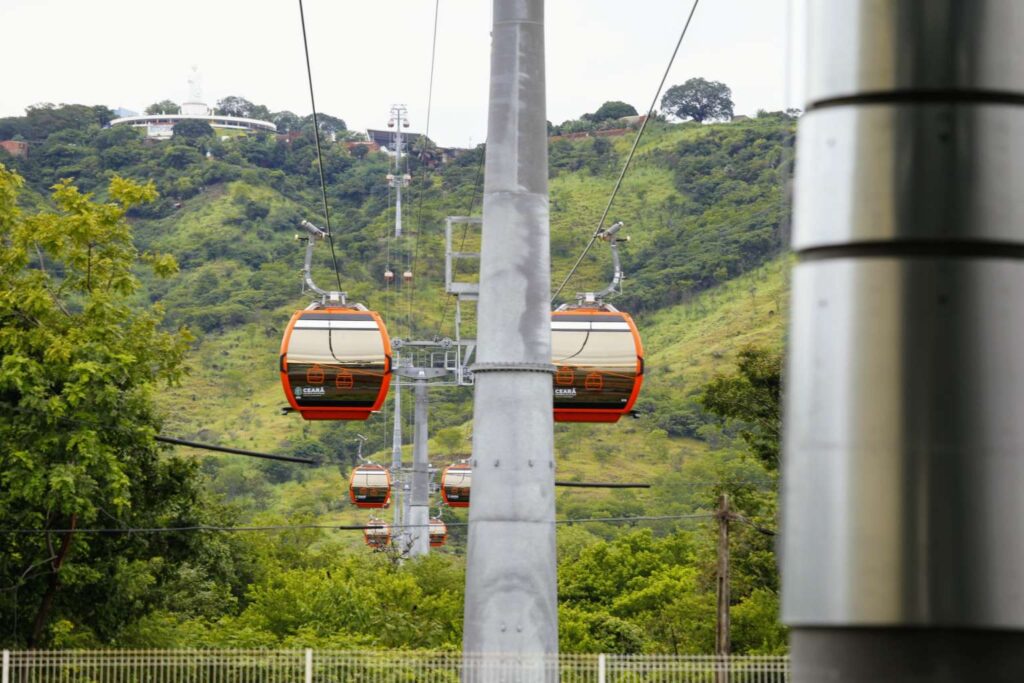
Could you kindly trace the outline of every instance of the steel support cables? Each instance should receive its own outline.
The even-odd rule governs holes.
[[[332,262],[335,273],[339,292],[342,288],[340,274],[337,261],[329,213],[319,129],[314,90],[309,53],[306,27],[304,15],[303,0],[299,0],[300,20],[302,29],[304,53],[306,62],[313,121],[315,145],[317,154],[319,175],[321,186],[323,207],[326,231],[331,252]]]
[[[694,0],[693,4],[659,84],[647,113],[635,138],[633,144],[610,196],[607,204],[596,228],[586,246],[562,282],[552,295],[551,300],[554,301],[574,274],[599,236],[603,229],[605,222],[641,139],[649,121],[655,110],[657,102],[693,17],[700,0]]]

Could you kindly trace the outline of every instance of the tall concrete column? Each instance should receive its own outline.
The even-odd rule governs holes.
[[[465,681],[558,681],[557,667],[549,664],[558,649],[554,512],[554,481],[550,315],[550,278],[543,14],[544,0],[494,0],[491,71],[481,262],[473,439],[473,489],[470,516],[464,632]],[[479,664],[479,653],[502,653],[513,656],[499,664]]]
[[[785,404],[782,563],[784,621],[790,626],[794,683],[1024,681],[1024,418],[1024,4],[1016,0],[824,0],[808,3],[808,102],[799,129],[793,246],[800,260],[794,271]]]
[[[414,447],[408,523],[410,538],[410,556],[417,557],[429,554],[429,494],[428,421],[428,389],[426,380],[417,380],[415,388],[414,427]]]

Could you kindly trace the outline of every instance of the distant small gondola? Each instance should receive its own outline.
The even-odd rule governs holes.
[[[391,544],[391,528],[386,522],[376,519],[371,519],[364,528],[364,540],[366,545],[376,550],[382,550]]]
[[[628,314],[604,307],[561,310],[552,313],[552,361],[556,369],[553,379],[553,396],[554,418],[556,422],[616,422],[631,411],[639,393],[643,378],[644,364],[642,343],[636,325]]]
[[[391,479],[390,472],[382,466],[373,464],[365,464],[352,468],[349,480],[349,495],[351,503],[361,508],[383,508],[389,505],[391,493]]]
[[[387,394],[391,376],[391,344],[384,324],[378,314],[361,308],[326,307],[309,309],[296,312],[289,323],[283,338],[280,355],[280,371],[283,387],[291,407],[307,419],[364,420],[380,408]]]
[[[430,547],[438,548],[445,545],[447,538],[447,527],[444,521],[439,518],[432,518],[429,522],[429,543]]]
[[[472,469],[470,465],[465,463],[459,463],[445,467],[441,476],[441,495],[445,503],[451,507],[465,508],[470,506],[470,499],[472,476]]]

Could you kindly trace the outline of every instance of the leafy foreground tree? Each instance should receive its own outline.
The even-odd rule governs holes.
[[[731,89],[722,82],[710,81],[698,77],[689,79],[683,84],[673,86],[667,90],[661,101],[661,108],[673,116],[683,120],[690,119],[699,123],[708,121],[732,119],[734,106],[731,97]]]
[[[160,331],[161,309],[140,308],[131,302],[139,284],[132,270],[142,260],[160,277],[177,271],[173,258],[136,252],[125,214],[129,207],[156,197],[153,187],[114,177],[109,185],[110,202],[99,204],[64,180],[53,187],[56,210],[25,216],[15,203],[22,178],[0,166],[0,547],[0,643],[44,647],[58,633],[93,634],[77,644],[111,640],[121,625],[149,606],[169,576],[193,560],[192,570],[202,573],[193,539],[81,534],[74,530],[87,527],[123,528],[195,523],[199,508],[197,471],[191,463],[164,455],[152,438],[161,425],[152,400],[155,387],[179,380],[189,339],[187,331]]]

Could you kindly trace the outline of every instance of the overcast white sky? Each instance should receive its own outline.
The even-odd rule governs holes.
[[[304,116],[310,109],[297,0],[176,0],[160,3],[143,0],[0,0],[4,71],[0,89],[0,116],[20,115],[28,105],[41,102],[99,104],[136,110],[163,99],[186,100],[191,66],[199,66],[205,100],[212,105],[223,96],[238,95],[275,110],[287,109]],[[318,110],[342,118],[354,129],[384,126],[392,103],[408,105],[413,132],[425,129],[434,0],[304,0]],[[546,11],[548,119],[556,123],[593,111],[605,100],[624,100],[642,111],[647,108],[691,5],[689,0],[548,0]],[[787,79],[787,0],[702,0],[665,87],[699,76],[730,85],[738,114],[797,106],[795,79]],[[430,135],[438,144],[462,147],[485,139],[489,59],[490,0],[440,0],[437,58]]]

